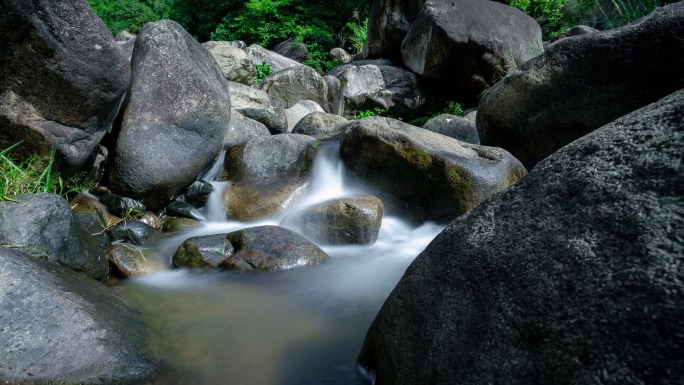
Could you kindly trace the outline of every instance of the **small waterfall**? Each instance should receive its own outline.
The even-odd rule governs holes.
[[[310,195],[303,201],[300,207],[306,206],[334,198],[343,196],[348,193],[344,188],[342,178],[343,167],[339,155],[340,142],[325,142],[320,145],[318,154],[314,162]]]
[[[223,191],[230,186],[230,182],[224,182],[212,181],[211,183],[213,190],[207,199],[204,209],[205,213],[209,222],[223,222],[227,220],[223,198]]]

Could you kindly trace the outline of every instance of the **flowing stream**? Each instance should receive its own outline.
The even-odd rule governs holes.
[[[257,272],[200,271],[167,268],[151,275],[129,281],[123,286],[124,293],[138,305],[151,329],[154,350],[162,360],[162,371],[155,384],[236,384],[262,385],[311,384],[365,384],[358,372],[356,359],[367,330],[380,307],[411,262],[444,227],[429,223],[415,227],[398,218],[384,217],[378,241],[373,246],[347,246],[321,247],[333,258],[323,264],[276,272]],[[360,192],[347,190],[343,184],[337,144],[324,143],[315,162],[311,194],[300,206]],[[193,236],[228,232],[251,226],[279,223],[280,218],[273,218],[259,223],[243,223],[226,220],[220,201],[220,191],[226,184],[215,182],[215,191],[209,199],[206,209],[209,221],[203,228],[171,238],[160,245],[156,257],[167,267],[177,247],[187,238]]]

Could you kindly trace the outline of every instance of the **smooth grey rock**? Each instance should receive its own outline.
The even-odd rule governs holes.
[[[619,119],[566,146],[537,165],[523,180],[451,223],[412,263],[372,323],[360,355],[360,362],[376,375],[375,384],[531,384],[681,384],[684,317],[684,182],[681,157],[684,152],[684,91],[679,92]]]
[[[502,149],[470,144],[389,118],[370,117],[347,123],[344,127],[346,131],[341,143],[340,156],[345,166],[347,181],[352,185],[364,185],[371,189],[372,194],[381,199],[388,213],[401,215],[414,222],[434,221],[443,222],[450,221],[473,208],[492,195],[510,186],[525,175],[526,171],[519,161]]]
[[[340,63],[345,64],[351,61],[351,56],[347,51],[342,48],[337,47],[330,50],[329,54],[330,58],[335,59],[333,60],[338,60]]]
[[[246,141],[258,137],[269,136],[272,134],[265,125],[253,119],[246,117],[236,110],[232,110],[231,129],[228,135],[226,142],[230,144],[234,144]]]
[[[308,50],[307,45],[302,42],[297,43],[295,38],[291,38],[278,44],[273,48],[273,52],[274,52],[288,58],[296,61],[300,63],[303,63],[309,60],[309,54]]]
[[[256,71],[252,61],[243,49],[237,47],[229,42],[219,41],[212,44],[203,43],[203,46],[208,49],[211,54],[219,65],[226,79],[232,81],[250,86],[254,84],[256,79]]]
[[[254,120],[265,125],[272,134],[287,133],[287,119],[284,111],[285,107],[283,102],[277,98],[271,96],[264,91],[233,82],[230,82],[230,96],[233,109],[239,112],[246,117]]]
[[[443,114],[429,120],[423,126],[424,129],[451,137],[468,143],[479,145],[480,142],[475,122],[464,118],[448,114]]]
[[[385,58],[400,59],[400,52],[401,44],[404,39],[409,28],[418,15],[426,0],[373,0],[368,21],[368,29],[366,41],[363,54],[363,58]]]
[[[146,258],[143,250],[134,246],[127,244],[116,244],[104,250],[108,260],[112,268],[112,274],[118,277],[125,278],[147,275],[153,271],[151,261]]]
[[[225,156],[224,173],[220,179],[232,182],[223,191],[224,205],[229,218],[242,221],[251,221],[276,215],[288,209],[306,195],[309,190],[313,163],[320,141],[308,136],[295,134],[282,134],[253,139],[229,148]]]
[[[163,225],[162,230],[165,232],[185,232],[200,228],[203,226],[200,222],[187,218],[183,218],[168,216],[163,216]]]
[[[189,238],[182,243],[176,251],[172,259],[173,265],[177,267],[200,268],[217,268],[221,262],[228,258],[233,254],[234,248],[228,240],[225,234],[209,235]]]
[[[110,128],[130,83],[130,67],[125,55],[105,26],[86,1],[56,0],[25,1],[21,0],[4,0],[0,14],[0,135],[0,148],[4,149],[23,140],[22,144],[13,150],[12,156],[23,161],[35,153],[49,156],[53,146],[56,151],[55,168],[66,174],[90,170],[104,136]]]
[[[344,112],[344,103],[345,103],[343,90],[342,85],[339,79],[331,75],[326,75],[323,77],[327,85],[328,92],[327,93],[327,111],[332,114],[338,115],[342,115]]]
[[[149,334],[141,315],[133,305],[112,289],[72,271],[8,248],[0,247],[0,341],[0,377],[3,383],[40,384],[60,383],[79,384],[94,384],[139,383],[153,378],[155,371],[154,359],[148,347]]]
[[[62,197],[52,194],[31,194],[16,197],[11,200],[0,202],[0,244],[12,246],[23,252],[69,268],[97,280],[106,278],[108,271],[107,261],[98,244],[83,228],[75,218],[68,202]]]
[[[347,123],[347,119],[337,115],[330,114],[323,112],[313,112],[303,117],[295,126],[291,133],[307,135],[315,138],[321,141],[340,140],[344,133],[342,126]]]
[[[345,103],[345,109],[354,112],[379,107],[396,116],[411,116],[423,106],[429,94],[423,82],[416,74],[398,67],[388,65],[386,61],[360,61],[339,66],[332,69],[329,74],[338,78],[341,82]]]
[[[110,187],[114,193],[140,200],[151,210],[160,209],[181,193],[211,164],[221,151],[229,129],[231,109],[229,87],[219,67],[209,52],[198,43],[176,22],[168,20],[145,24],[139,33],[132,62],[133,78],[116,147],[110,178]]]
[[[401,53],[404,64],[413,72],[431,79],[438,79],[442,86],[451,85],[474,99],[492,85],[507,72],[526,61],[539,55],[543,50],[540,25],[532,18],[516,8],[490,0],[427,0],[419,14],[409,29],[401,47]]]
[[[129,62],[132,60],[133,53],[135,46],[135,38],[132,38],[134,39],[123,41],[121,41],[117,42],[123,51]]]
[[[114,39],[117,43],[122,42],[133,40],[137,37],[136,36],[125,30],[124,30],[120,32],[114,37]]]
[[[298,211],[290,213],[281,221],[280,226],[294,231],[318,244],[337,245],[349,245],[354,244],[371,245],[377,240],[381,225],[383,213],[383,204],[377,197],[366,195],[355,195],[353,196],[333,199],[310,206]]]
[[[245,51],[254,64],[269,64],[272,74],[292,67],[303,66],[303,64],[257,45],[254,44],[245,49]]]
[[[477,119],[477,127],[483,144],[503,147],[519,159],[528,169],[534,167],[538,162],[562,147],[599,127],[684,87],[684,45],[679,37],[684,35],[684,3],[679,2],[658,9],[640,21],[618,29],[562,39],[538,58],[527,63],[512,72],[486,93],[480,102]]]
[[[296,124],[303,118],[312,113],[316,112],[325,113],[324,109],[320,105],[313,101],[309,100],[303,100],[298,102],[291,107],[286,109],[285,112],[287,117],[288,125],[288,132],[292,132]]]
[[[317,246],[298,234],[289,230],[275,226],[260,226],[248,228],[227,234],[226,238],[234,246],[235,250],[231,256],[220,263],[219,267],[230,270],[258,270],[262,271],[283,270],[309,265],[319,264],[330,257]]]
[[[261,81],[257,87],[268,94],[281,100],[286,108],[290,108],[302,100],[311,100],[324,107],[328,106],[328,90],[327,83],[323,77],[317,71],[310,67],[306,66],[298,66],[273,73]]]

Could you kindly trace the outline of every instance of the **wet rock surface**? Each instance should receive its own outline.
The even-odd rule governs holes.
[[[175,253],[172,261],[174,266],[178,267],[201,268],[216,268],[220,263],[228,258],[232,255],[234,248],[228,240],[226,234],[216,234],[189,238],[181,244]]]
[[[235,250],[231,256],[220,263],[220,267],[229,270],[257,270],[261,271],[282,270],[303,266],[317,264],[329,258],[320,248],[298,234],[286,229],[275,226],[258,226],[226,234],[226,238],[233,246]]]
[[[140,249],[131,245],[123,244],[116,244],[104,250],[109,262],[112,267],[112,274],[119,277],[126,278],[145,275],[152,272],[152,268],[151,263],[144,254],[145,250]]]
[[[354,196],[341,198],[325,201],[288,214],[281,222],[280,226],[290,229],[300,234],[318,244],[329,245],[348,245],[352,244],[369,245],[375,243],[379,234],[383,213],[383,204],[378,198],[366,195],[356,195]]]

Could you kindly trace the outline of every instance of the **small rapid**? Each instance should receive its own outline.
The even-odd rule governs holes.
[[[220,383],[265,385],[288,384],[364,384],[356,368],[356,358],[366,332],[378,310],[411,262],[444,227],[431,223],[414,226],[400,218],[387,216],[383,218],[377,242],[369,246],[321,246],[333,258],[319,265],[267,273],[170,269],[132,280],[124,286],[124,291],[140,308],[151,328],[154,350],[167,367],[155,384],[216,384]],[[169,238],[158,247],[157,258],[168,266],[175,251],[184,240],[194,236],[223,233],[260,225],[278,225],[283,216],[246,224],[225,218],[221,196],[228,182],[212,182],[214,190],[207,202],[205,213],[210,220],[201,228]],[[343,182],[343,167],[339,159],[339,143],[323,143],[315,160],[310,193],[295,209],[334,198],[364,192],[347,189]]]

